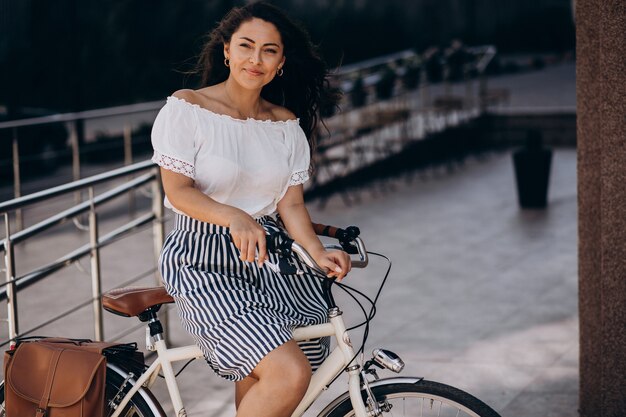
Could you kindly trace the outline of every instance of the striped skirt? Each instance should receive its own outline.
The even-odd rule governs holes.
[[[296,259],[297,268],[305,271],[305,275],[283,275],[272,270],[265,264],[260,269],[257,264],[241,261],[238,250],[232,243],[228,228],[199,221],[177,213],[175,227],[166,239],[160,258],[160,269],[166,289],[175,300],[183,326],[193,337],[212,369],[225,379],[236,381],[245,378],[268,353],[291,339],[294,328],[327,322],[327,306],[322,296],[321,281],[324,278]],[[329,351],[329,338],[298,342],[314,370],[325,359]],[[281,228],[272,217],[264,217],[257,220],[267,231]],[[277,255],[269,253],[270,262],[278,263]]]

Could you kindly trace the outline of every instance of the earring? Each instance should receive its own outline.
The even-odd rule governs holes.
[[[229,60],[230,59],[226,58],[224,60],[224,65],[227,67],[229,67]]]
[[[279,77],[283,75],[284,71],[282,68],[278,68],[276,72],[277,76],[279,76]]]

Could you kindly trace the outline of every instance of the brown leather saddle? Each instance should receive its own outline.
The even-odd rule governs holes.
[[[126,317],[138,316],[148,311],[158,311],[162,304],[173,303],[174,299],[167,293],[164,287],[127,287],[114,289],[103,294],[102,299],[103,308],[108,311],[115,314]]]

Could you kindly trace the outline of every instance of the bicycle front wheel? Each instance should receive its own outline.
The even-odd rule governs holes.
[[[372,390],[383,416],[426,417],[500,417],[499,414],[479,399],[463,391],[447,385],[427,380],[421,380],[416,383],[391,383],[373,387]],[[349,397],[328,413],[326,417],[351,417],[355,414]]]

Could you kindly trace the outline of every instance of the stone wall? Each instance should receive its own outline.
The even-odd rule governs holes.
[[[623,416],[626,409],[626,166],[626,47],[626,3],[622,0],[576,0],[577,49],[577,80],[579,229],[580,394],[581,417]]]

